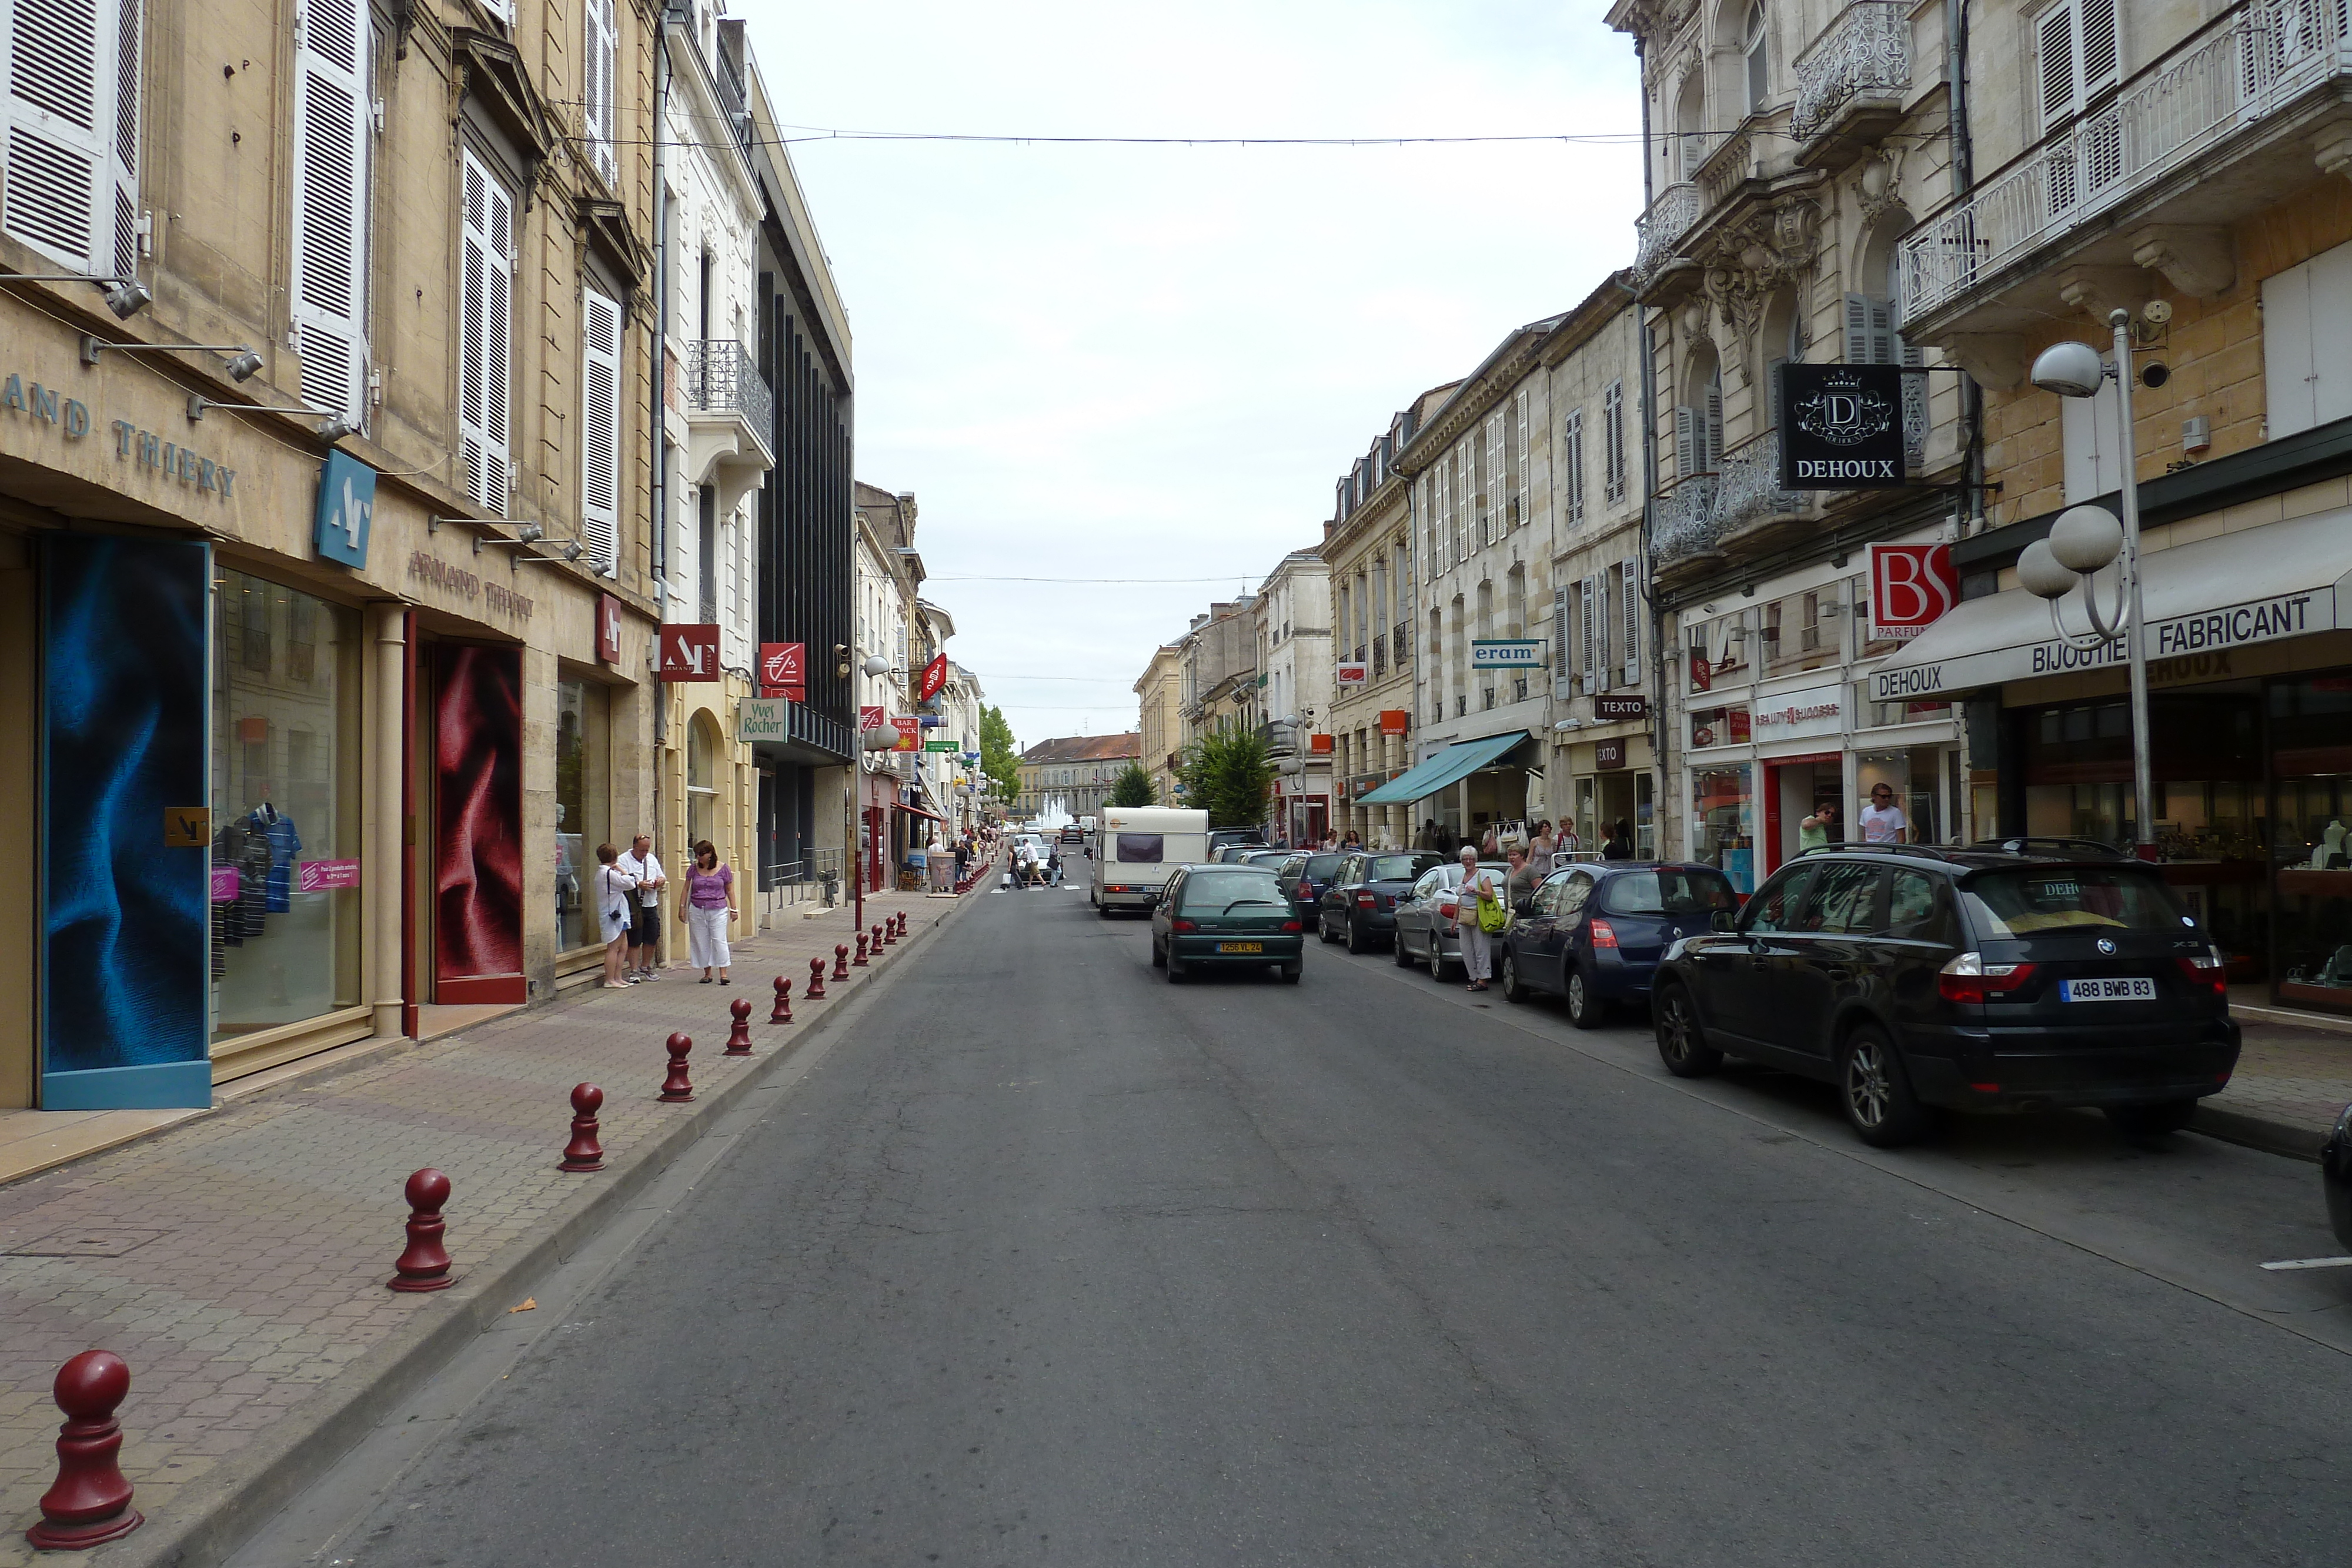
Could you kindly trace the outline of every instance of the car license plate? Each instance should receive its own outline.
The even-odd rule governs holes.
[[[1263,954],[1264,945],[1258,942],[1221,942],[1218,946],[1218,952],[1224,954]]]
[[[2144,977],[2073,979],[2061,982],[2063,999],[2069,1002],[2122,1000],[2156,1000],[2156,990],[2152,978]]]

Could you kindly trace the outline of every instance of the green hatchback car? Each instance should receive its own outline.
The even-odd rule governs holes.
[[[1303,923],[1270,866],[1234,864],[1193,865],[1180,868],[1168,881],[1151,916],[1151,959],[1171,983],[1183,983],[1198,967],[1204,968],[1276,966],[1286,982],[1297,983],[1303,962]]]

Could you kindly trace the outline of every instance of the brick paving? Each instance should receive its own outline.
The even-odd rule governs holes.
[[[447,1242],[461,1274],[529,1233],[593,1176],[555,1169],[570,1125],[569,1088],[585,1079],[605,1089],[601,1134],[609,1165],[709,1104],[709,1092],[766,1060],[905,951],[901,944],[816,1004],[803,1001],[810,956],[826,956],[854,930],[845,910],[809,919],[790,915],[735,949],[734,987],[703,986],[683,967],[623,992],[582,987],[547,1004],[448,1037],[294,1081],[109,1153],[0,1188],[0,1568],[18,1568],[37,1558],[22,1536],[52,1475],[58,1416],[48,1394],[58,1366],[79,1350],[103,1345],[132,1368],[121,1462],[151,1521],[168,1515],[175,1494],[439,1298],[383,1290],[402,1241],[402,1183],[414,1169],[433,1165],[451,1177]],[[679,1028],[694,1036],[691,1071],[703,1105],[658,1103],[667,1034]],[[903,909],[915,935],[957,904],[897,893],[866,899],[868,925]],[[751,999],[756,1057],[723,1058],[730,1001]],[[793,977],[794,1026],[769,1027],[772,977]]]
[[[2326,1134],[2347,1103],[2352,1103],[2352,1036],[2326,1030],[2263,1023],[2242,1023],[2243,1044],[2240,1064],[2227,1089],[2205,1102],[2215,1109],[2233,1112],[2303,1131]]]

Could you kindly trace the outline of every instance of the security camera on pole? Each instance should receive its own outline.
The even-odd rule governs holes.
[[[2139,564],[2139,524],[2132,394],[2131,313],[2117,308],[2109,316],[2114,339],[2113,363],[2104,363],[2091,345],[2073,340],[2053,345],[2038,356],[2030,376],[2034,385],[2065,397],[2094,399],[2108,377],[2116,384],[2120,455],[2121,522],[2103,507],[2086,505],[2069,508],[2055,521],[2047,538],[2025,548],[2017,566],[2020,583],[2030,592],[2049,601],[2055,634],[2072,647],[2089,652],[2122,641],[2127,660],[2136,813],[2135,840],[2140,859],[2156,859],[2146,655]],[[2091,631],[2070,631],[2062,617],[2063,601],[2079,586]],[[2111,608],[2102,612],[2095,574],[2119,566]]]

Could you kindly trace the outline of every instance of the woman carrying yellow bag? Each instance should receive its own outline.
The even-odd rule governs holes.
[[[1477,850],[1465,844],[1459,852],[1465,873],[1456,899],[1454,923],[1470,992],[1487,991],[1494,936],[1508,926],[1508,910],[1503,905],[1501,883],[1494,873],[1478,865]]]

